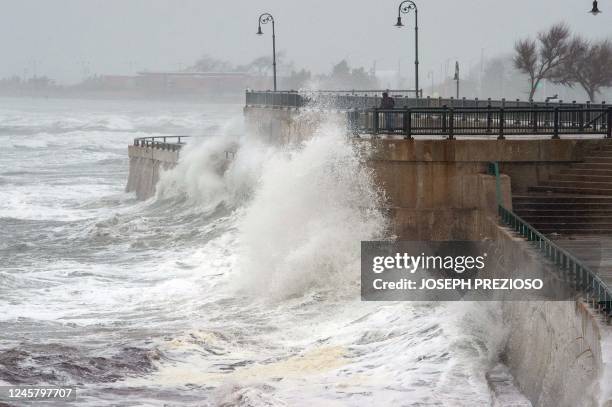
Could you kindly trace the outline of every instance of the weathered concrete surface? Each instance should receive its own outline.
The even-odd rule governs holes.
[[[500,190],[506,208],[512,208],[512,192],[520,191],[537,182],[538,177],[546,177],[551,170],[580,160],[589,151],[608,141],[602,140],[425,140],[366,139],[356,141],[363,151],[368,151],[369,164],[374,170],[377,183],[385,189],[388,205],[393,210],[395,233],[401,239],[431,239],[438,240],[485,237],[477,225],[483,214],[495,215],[497,211],[496,187],[494,177],[486,175],[488,164],[494,161],[499,162],[502,173]]]
[[[338,121],[341,125],[345,124],[346,117],[344,113],[338,112],[333,112],[315,109],[273,108],[249,106],[244,108],[245,125],[248,134],[258,137],[273,144],[288,145],[298,143],[312,137],[315,130],[319,127],[321,123],[331,121]]]
[[[509,371],[508,367],[500,363],[497,365],[486,374],[487,381],[492,394],[492,407],[533,407],[532,403],[517,389],[514,378]]]
[[[373,160],[421,163],[454,163],[455,171],[460,173],[471,172],[485,173],[488,162],[496,161],[500,163],[500,171],[512,179],[512,192],[524,192],[530,186],[536,185],[540,180],[547,180],[550,174],[564,168],[568,168],[571,163],[582,161],[587,153],[605,145],[612,145],[612,140],[598,139],[567,140],[415,140],[376,139],[361,141],[372,145]]]
[[[128,146],[129,166],[129,171],[128,180],[126,188],[126,192],[135,192],[138,199],[144,200],[152,197],[155,193],[155,187],[159,179],[161,171],[171,169],[178,163],[179,151],[164,150],[156,148],[135,146]]]
[[[504,301],[499,303],[503,311],[504,324],[508,331],[507,341],[501,358],[513,374],[515,384],[535,407],[593,407],[611,404],[610,383],[612,356],[612,327],[606,324],[601,315],[595,313],[581,300],[566,301]],[[495,218],[489,218],[489,225],[482,221],[481,226],[489,229],[485,234],[492,234],[497,245],[509,261],[507,270],[512,270],[513,259],[519,259],[522,267],[536,267],[534,277],[548,273],[555,273],[553,264],[542,262],[541,258],[525,240],[498,226]]]
[[[532,402],[534,406],[549,407],[563,407],[598,406],[601,387],[607,385],[601,381],[611,357],[609,351],[602,353],[602,336],[610,336],[609,328],[599,322],[585,304],[579,301],[539,302],[504,302],[503,307],[505,320],[511,330],[505,352],[506,363],[511,369],[519,388]]]

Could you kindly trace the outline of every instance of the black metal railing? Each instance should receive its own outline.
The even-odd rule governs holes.
[[[506,108],[494,106],[454,108],[445,106],[440,108],[374,109],[354,109],[346,112],[349,129],[355,134],[373,134],[402,135],[406,138],[431,135],[446,136],[451,140],[456,136],[496,136],[501,139],[508,135],[550,135],[554,138],[558,138],[562,135],[602,135],[612,139],[612,107],[602,105],[594,107],[535,107]]]
[[[502,224],[508,227],[525,239],[543,256],[552,262],[560,274],[561,278],[584,295],[586,301],[596,310],[604,315],[609,324],[612,319],[612,289],[585,263],[558,245],[552,240],[537,230],[531,225],[512,211],[504,207],[501,195],[501,187],[499,167],[498,162],[489,164],[489,174],[496,176],[496,192],[499,218]]]
[[[185,143],[184,139],[191,137],[187,135],[181,136],[158,136],[140,137],[134,139],[134,146],[153,148],[164,150],[175,151],[180,150]]]

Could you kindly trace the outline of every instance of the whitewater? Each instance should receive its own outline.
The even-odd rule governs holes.
[[[505,338],[499,308],[485,303],[362,303],[359,288],[360,240],[392,238],[384,212],[384,192],[378,189],[362,158],[334,123],[323,125],[309,140],[297,146],[272,146],[244,130],[240,105],[155,102],[0,99],[0,384],[45,384],[78,386],[79,405],[324,406],[489,406],[492,402],[484,374],[497,363]],[[192,135],[176,168],[162,174],[156,197],[142,202],[124,191],[128,168],[127,146],[137,136]],[[232,160],[225,159],[228,149],[237,152]]]

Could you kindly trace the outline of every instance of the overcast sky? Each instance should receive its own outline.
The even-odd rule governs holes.
[[[277,47],[299,66],[318,72],[328,72],[333,64],[346,57],[350,64],[370,68],[375,60],[379,70],[396,70],[400,60],[404,76],[411,73],[414,59],[413,16],[404,16],[406,28],[394,28],[399,1],[383,0],[236,0],[230,1],[189,0],[0,0],[0,46],[3,51],[0,76],[45,74],[62,82],[78,82],[86,73],[133,73],[139,70],[175,70],[189,65],[203,53],[238,63],[246,63],[258,56],[271,53],[270,26],[264,26],[266,37],[255,36],[258,14],[266,10],[276,17]],[[567,22],[573,30],[591,38],[612,37],[612,0],[600,0],[603,13],[595,17],[586,12],[592,7],[589,0],[418,0],[419,9],[421,74],[424,80],[430,69],[438,77],[448,63],[451,70],[456,58],[464,67],[479,66],[482,54],[488,57],[510,52],[517,37],[532,35],[558,21]]]

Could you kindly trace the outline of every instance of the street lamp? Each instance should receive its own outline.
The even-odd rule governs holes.
[[[459,64],[457,60],[456,62],[454,79],[456,82],[456,98],[458,101],[460,93],[459,91],[460,81],[460,77]]]
[[[272,15],[268,13],[264,13],[259,16],[258,23],[259,21],[257,35],[262,35],[263,33],[261,27],[262,24],[266,24],[270,22],[272,23],[272,32],[273,54],[273,70],[274,90],[276,93],[277,89],[276,61],[275,40],[275,23],[274,19]]]
[[[590,12],[591,14],[596,15],[602,12],[598,9],[598,2],[599,1],[595,0],[593,2],[593,7],[591,11]]]
[[[397,23],[394,25],[397,27],[403,27],[402,19],[400,14],[406,14],[410,12],[410,10],[414,10],[415,18],[415,83],[416,97],[419,98],[419,71],[418,48],[418,11],[417,6],[415,2],[411,0],[405,0],[400,3],[398,8],[398,12]]]

